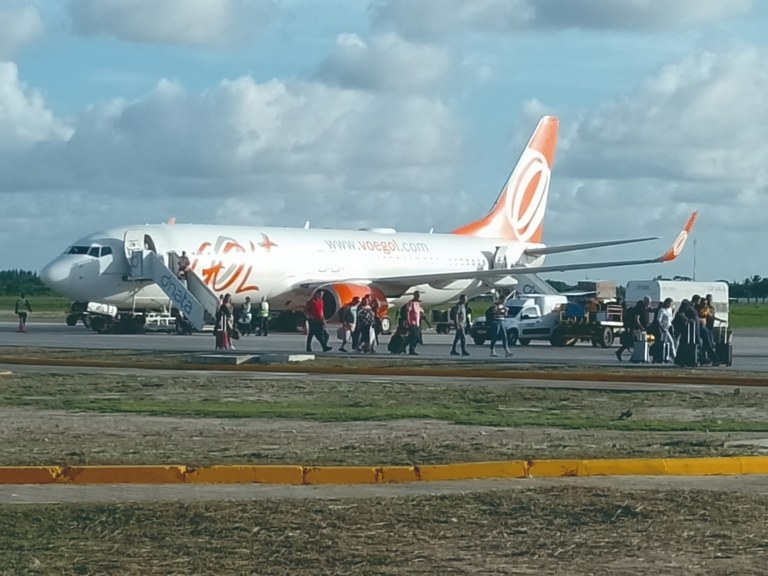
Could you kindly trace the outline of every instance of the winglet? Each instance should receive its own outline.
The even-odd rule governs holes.
[[[657,260],[660,262],[668,262],[676,259],[682,251],[687,240],[692,230],[698,215],[698,211],[694,211],[689,218],[683,229],[679,234],[668,251]]]

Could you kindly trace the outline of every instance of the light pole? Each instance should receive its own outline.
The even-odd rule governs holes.
[[[693,281],[696,281],[696,252],[697,240],[694,239],[693,244]]]

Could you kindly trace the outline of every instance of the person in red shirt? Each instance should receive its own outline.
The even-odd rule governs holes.
[[[308,321],[308,328],[306,344],[306,351],[312,353],[312,348],[311,346],[313,337],[316,338],[321,345],[323,352],[331,351],[331,347],[327,343],[327,334],[324,314],[323,297],[323,290],[319,290],[314,293],[312,297],[305,305],[304,311]]]

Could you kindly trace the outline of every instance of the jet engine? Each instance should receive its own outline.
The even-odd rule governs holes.
[[[335,319],[339,310],[342,306],[347,304],[356,296],[361,299],[366,295],[370,295],[372,299],[376,299],[379,303],[379,308],[378,312],[380,317],[386,316],[388,305],[387,297],[382,290],[374,285],[333,283],[321,286],[317,289],[324,291],[323,297],[324,315],[327,320]]]

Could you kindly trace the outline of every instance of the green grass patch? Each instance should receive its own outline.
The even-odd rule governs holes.
[[[281,381],[247,380],[234,377],[134,377],[81,375],[75,376],[19,375],[5,379],[0,396],[0,406],[33,407],[37,409],[179,417],[237,419],[246,418],[288,419],[327,422],[389,421],[406,419],[439,421],[462,425],[506,427],[551,427],[555,428],[645,431],[768,431],[768,414],[763,413],[763,397],[758,394],[740,394],[669,392],[627,392],[516,387],[502,384],[454,383],[429,384],[310,381]],[[630,407],[633,415],[624,419],[619,416]]]
[[[760,303],[742,304],[734,304],[730,307],[729,314],[730,323],[733,328],[761,328],[768,327],[768,304]]]
[[[36,296],[28,298],[33,311],[29,318],[32,322],[36,317],[49,318],[64,318],[69,311],[71,302],[68,298],[57,296]],[[0,296],[0,319],[15,319],[14,307],[18,296]]]

